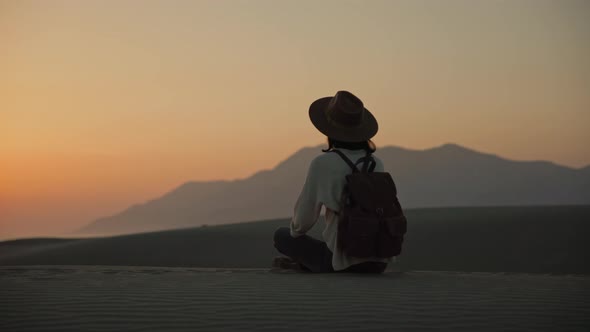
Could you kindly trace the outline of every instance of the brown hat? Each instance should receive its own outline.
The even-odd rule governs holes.
[[[334,97],[326,97],[318,99],[310,105],[309,114],[311,121],[318,130],[327,136],[336,140],[347,142],[358,142],[365,141],[375,136],[378,130],[378,124],[375,118],[364,106],[362,101],[351,93],[347,91],[338,91]]]

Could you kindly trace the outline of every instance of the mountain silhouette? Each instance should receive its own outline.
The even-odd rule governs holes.
[[[413,150],[390,146],[378,149],[376,154],[383,162],[387,171],[391,173],[397,185],[401,203],[406,208],[430,207],[542,205],[590,204],[590,167],[575,169],[544,161],[512,161],[491,154],[481,153],[452,143],[425,150]],[[310,160],[320,154],[323,146],[303,148],[271,170],[260,171],[247,178],[233,181],[188,182],[157,199],[133,206],[118,214],[98,219],[77,232],[90,234],[113,234],[138,232],[280,218],[290,216],[296,199],[303,185]]]

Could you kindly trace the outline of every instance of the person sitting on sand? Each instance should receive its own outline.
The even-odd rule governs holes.
[[[273,267],[290,268],[299,268],[313,272],[328,272],[343,271],[380,273],[384,271],[390,258],[369,257],[365,258],[349,257],[337,249],[338,216],[341,195],[345,182],[345,176],[352,171],[349,165],[343,161],[337,153],[322,153],[311,162],[302,191],[296,202],[293,216],[289,227],[280,227],[274,234],[274,245],[277,250],[288,257],[277,257],[273,263]],[[328,137],[328,149],[321,151],[326,152],[337,149],[353,161],[375,152],[376,148],[371,139],[378,131],[378,125],[376,119],[363,105],[362,101],[351,93],[346,91],[338,91],[334,97],[321,98],[311,104],[309,114],[311,121],[318,130]],[[324,242],[305,234],[316,224],[322,207],[325,207],[326,226],[322,234]],[[373,155],[375,161],[374,172],[382,172],[384,168],[381,160]]]

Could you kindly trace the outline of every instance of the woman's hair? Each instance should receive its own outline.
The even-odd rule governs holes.
[[[364,150],[368,152],[373,153],[376,151],[376,147],[374,143],[370,139],[366,141],[356,142],[344,142],[333,139],[328,136],[328,148],[321,151],[327,152],[335,148],[339,148],[351,150]]]

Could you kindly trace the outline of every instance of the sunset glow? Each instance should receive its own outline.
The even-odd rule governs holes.
[[[451,142],[516,160],[546,160],[576,168],[590,165],[590,1],[213,1],[0,1],[0,213],[0,238],[61,234],[101,217],[158,196],[185,182],[244,178],[262,169],[270,169],[302,147],[322,144],[326,139],[310,124],[307,112],[310,102],[343,89],[356,93],[379,120],[380,130],[374,140],[378,146],[395,145],[419,150]]]

